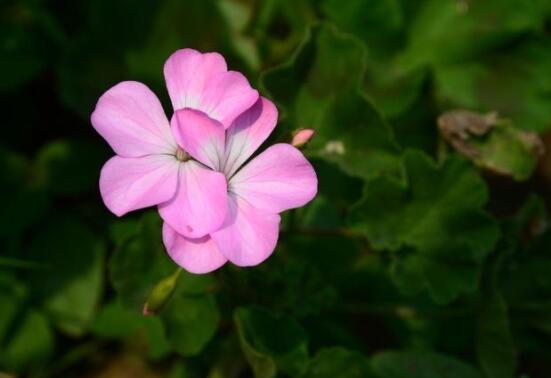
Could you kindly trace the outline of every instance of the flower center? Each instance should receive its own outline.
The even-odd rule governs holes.
[[[178,147],[175,155],[177,160],[183,162],[187,161],[191,159],[191,156],[185,151],[182,148]]]

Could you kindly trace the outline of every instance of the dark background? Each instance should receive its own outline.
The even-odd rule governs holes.
[[[537,154],[525,135],[551,148],[551,0],[212,0],[108,1],[3,0],[0,4],[0,94],[1,100],[0,193],[0,374],[28,377],[285,377],[468,378],[551,377],[551,234],[546,206],[550,199],[551,154]],[[266,264],[245,270],[230,265],[204,277],[181,273],[169,300],[157,315],[142,316],[142,307],[154,286],[177,271],[160,242],[160,219],[153,208],[118,219],[103,206],[98,189],[99,171],[112,152],[88,121],[99,95],[121,80],[146,82],[162,100],[168,115],[170,111],[161,65],[174,50],[185,47],[222,53],[231,69],[243,72],[255,88],[278,105],[281,121],[270,141],[288,141],[295,128],[315,128],[317,135],[304,151],[314,164],[319,178],[319,195],[310,205],[284,215],[278,248]],[[448,145],[438,132],[437,119],[443,112],[458,108],[479,112],[498,111],[501,126],[469,141],[481,152],[475,157]]]

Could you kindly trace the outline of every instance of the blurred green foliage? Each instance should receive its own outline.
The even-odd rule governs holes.
[[[520,129],[540,133],[551,150],[546,132],[551,129],[551,2],[547,0],[132,0],[96,0],[65,2],[50,0],[5,0],[0,6],[0,89],[3,123],[0,151],[0,193],[4,199],[0,220],[0,373],[26,377],[188,377],[417,378],[543,378],[551,376],[551,235],[547,205],[551,197],[550,158],[527,154]],[[161,221],[153,208],[118,219],[103,206],[97,187],[99,171],[112,152],[90,125],[89,116],[99,95],[121,80],[139,80],[151,86],[170,110],[161,67],[173,50],[186,47],[223,53],[231,68],[245,73],[253,85],[278,105],[281,121],[270,141],[287,141],[296,128],[315,128],[316,136],[303,151],[314,163],[319,179],[319,194],[311,204],[284,216],[277,252],[264,264],[246,270],[229,265],[210,275],[174,274],[177,267],[166,254],[161,240]],[[510,121],[498,134],[480,135],[473,143],[483,155],[463,157],[438,134],[437,119],[441,113],[458,108],[479,112],[496,112]],[[141,314],[154,287],[170,276],[178,279],[164,306],[155,305],[155,314]],[[498,164],[501,174],[486,169]]]

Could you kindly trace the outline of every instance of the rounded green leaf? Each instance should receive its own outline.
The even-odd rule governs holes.
[[[262,378],[275,377],[279,370],[292,376],[298,375],[305,369],[308,358],[307,335],[301,326],[292,318],[282,315],[275,315],[260,307],[237,308],[234,314],[234,320],[236,324],[243,352],[253,371],[256,378]]]
[[[371,364],[377,378],[482,378],[481,373],[469,365],[457,359],[436,353],[422,352],[385,352],[374,356],[371,360]]]
[[[307,371],[301,378],[332,378],[336,377],[343,378],[368,378],[373,376],[371,373],[368,360],[360,353],[355,351],[351,351],[341,347],[333,347],[320,350],[316,356],[310,362]]]

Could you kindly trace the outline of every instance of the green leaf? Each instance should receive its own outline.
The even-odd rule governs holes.
[[[212,293],[215,283],[212,276],[192,274],[181,270],[177,277],[176,286],[170,298],[162,308],[160,314],[166,329],[168,340],[176,351],[185,356],[196,355],[200,353],[214,336],[218,328],[220,320],[220,313],[215,298]]]
[[[496,223],[482,208],[487,199],[486,186],[475,170],[463,159],[453,156],[438,167],[425,154],[409,151],[404,156],[405,182],[382,177],[368,182],[363,200],[352,210],[350,221],[354,227],[365,234],[375,248],[393,250],[393,272],[395,281],[405,292],[416,292],[426,287],[437,302],[449,302],[464,292],[471,292],[477,288],[483,260],[496,243],[499,231]]]
[[[43,265],[45,269],[33,270],[28,273],[27,278],[33,289],[36,296],[42,301],[47,312],[57,326],[65,332],[71,335],[79,335],[85,332],[94,317],[98,303],[101,297],[103,287],[104,255],[104,247],[102,241],[98,239],[90,229],[71,218],[53,218],[37,232],[28,249],[26,257],[30,260]]]
[[[179,277],[175,292],[162,310],[160,315],[166,328],[166,334],[173,348],[179,353],[185,356],[190,356],[199,354],[216,333],[220,319],[219,310],[213,295],[206,293],[207,288],[212,284],[212,280],[207,276],[196,276],[182,271]]]
[[[482,378],[482,375],[475,369],[469,365],[451,357],[435,353],[421,352],[385,352],[374,356],[371,360],[372,367],[377,377],[382,378]]]
[[[2,217],[0,217],[0,239],[17,239],[26,228],[34,224],[42,218],[47,211],[50,204],[46,191],[37,184],[32,171],[30,162],[19,154],[13,151],[0,147],[0,171],[4,173],[0,177],[0,195],[4,198],[8,198],[11,200],[5,202],[2,209]]]
[[[97,183],[99,179],[99,173],[101,168],[108,156],[105,153],[105,149],[99,147],[95,144],[80,140],[59,140],[50,143],[45,146],[39,151],[36,163],[37,174],[47,187],[47,188],[55,193],[64,194],[79,194],[83,192],[88,192],[97,187]]]
[[[536,134],[516,129],[509,120],[499,118],[495,112],[484,115],[464,110],[454,110],[442,114],[438,119],[438,125],[442,136],[460,153],[474,161],[476,165],[502,175],[511,176],[518,181],[528,179],[536,167],[537,159],[544,151],[543,141]]]
[[[28,293],[27,288],[10,275],[0,271],[0,327],[0,366],[2,370],[8,370],[18,372],[34,370],[45,363],[53,353],[55,338],[50,325],[43,313],[26,306],[28,299]]]
[[[165,334],[164,326],[159,317],[155,316],[144,316],[140,313],[134,312],[123,307],[117,303],[110,303],[102,308],[93,324],[91,328],[92,333],[102,338],[127,339],[135,345],[137,340],[144,340],[147,347],[149,357],[156,360],[164,357],[170,352],[171,348]]]
[[[35,310],[29,310],[21,315],[14,327],[10,333],[11,335],[5,346],[2,347],[2,352],[0,355],[0,365],[15,371],[20,371],[39,367],[53,354],[55,338],[47,319],[43,314]]]
[[[133,80],[140,79],[133,75],[129,76],[127,63],[124,56],[127,51],[137,48],[145,43],[151,29],[151,25],[158,7],[162,2],[149,2],[145,1],[137,3],[131,0],[122,0],[115,3],[108,0],[97,0],[79,3],[78,14],[82,13],[83,17],[79,19],[80,26],[72,37],[59,58],[59,62],[56,66],[60,98],[62,103],[69,108],[75,111],[88,121],[95,104],[101,94],[118,82],[125,80]],[[162,76],[162,66],[155,67],[159,76],[159,83]]]
[[[258,47],[255,39],[250,36],[246,35],[248,25],[253,21],[254,13],[254,9],[246,4],[233,0],[220,0],[217,5],[220,13],[224,20],[231,35],[229,40],[232,45],[234,50],[251,69],[259,70],[260,62],[260,56]]]
[[[404,23],[402,10],[397,0],[351,0],[344,2],[337,0],[326,0],[322,2],[321,7],[326,17],[337,25],[339,29],[345,32],[352,33],[366,43],[370,53],[383,54],[397,45]]]
[[[455,0],[429,0],[424,2],[416,14],[413,22],[408,33],[410,37],[408,45],[399,60],[409,67],[417,67],[424,64],[437,65],[461,60],[501,45],[523,33],[539,31],[543,28],[546,16],[544,3],[520,0],[495,0],[466,2],[459,2]]]
[[[475,345],[478,359],[483,370],[488,378],[510,378],[514,377],[517,363],[517,357],[509,323],[507,305],[500,291],[494,286],[485,289],[487,294],[481,299],[480,309],[478,309],[477,330]]]
[[[445,65],[437,68],[435,72],[436,88],[438,98],[445,106],[462,107],[483,111],[494,110],[513,121],[516,126],[522,129],[542,132],[550,128],[551,122],[551,109],[548,105],[551,100],[551,79],[548,74],[551,63],[551,42],[543,39],[536,39],[512,49],[494,54],[485,56],[480,60],[457,64]]]
[[[0,53],[3,57],[0,61],[0,92],[6,92],[14,89],[26,83],[36,77],[53,59],[53,53],[56,49],[59,35],[59,29],[52,17],[40,3],[21,1],[5,2],[2,5],[0,16]]]
[[[548,273],[551,268],[551,255],[548,247],[551,242],[551,230],[549,226],[549,215],[543,200],[533,194],[520,209],[515,216],[504,225],[504,236],[507,248],[497,280],[498,286],[506,302],[511,330],[513,334],[516,348],[521,353],[546,355],[548,351],[547,347],[548,341],[551,336],[551,309],[548,299],[551,294],[551,281]]]
[[[144,305],[158,283],[173,274],[176,266],[168,256],[161,239],[161,221],[156,211],[152,211],[144,214],[137,226],[130,220],[128,226],[120,224],[113,230],[118,246],[110,261],[111,280],[121,303],[136,312],[141,313]],[[174,349],[182,355],[196,355],[202,350],[214,335],[218,326],[220,316],[214,297],[206,293],[213,284],[212,278],[208,276],[193,275],[183,271],[178,276],[175,290],[161,310],[159,314],[165,326],[168,340]]]
[[[355,351],[351,351],[341,347],[333,347],[320,350],[315,357],[311,360],[305,373],[301,378],[331,378],[335,377],[346,378],[367,378],[373,376],[371,372],[368,360],[360,353]]]
[[[128,70],[132,76],[138,76],[149,82],[158,83],[158,88],[164,90],[164,84],[162,80],[162,68],[164,63],[175,50],[189,46],[202,51],[210,51],[213,46],[217,46],[217,51],[221,53],[227,58],[231,58],[235,56],[232,49],[228,47],[230,44],[229,33],[217,2],[212,0],[200,1],[195,0],[184,3],[178,0],[167,0],[159,3],[159,8],[154,17],[148,16],[152,26],[142,46],[128,51],[125,58]],[[230,67],[235,70],[238,67]]]
[[[502,221],[501,226],[503,235],[496,248],[495,253],[491,255],[486,266],[477,305],[476,329],[475,344],[477,356],[480,366],[488,378],[514,378],[517,366],[517,348],[513,339],[509,315],[509,307],[505,299],[500,283],[501,276],[507,268],[506,264],[515,253],[521,239],[533,217],[542,214],[543,204],[535,197],[531,197],[513,218]]]
[[[343,2],[339,0],[326,0],[321,5],[322,9],[328,20],[333,21],[341,31],[353,34],[365,43],[367,48],[367,69],[363,87],[369,98],[386,117],[395,118],[408,109],[419,96],[427,72],[423,69],[410,70],[395,59],[396,52],[400,51],[406,37],[405,32],[404,11],[397,0],[350,0]]]
[[[365,47],[354,37],[340,33],[330,26],[323,24],[312,30],[308,37],[290,61],[266,73],[261,79],[265,88],[284,109],[285,125],[282,129],[312,128],[316,129],[316,135],[305,151],[308,155],[322,158],[335,163],[348,174],[364,178],[372,177],[382,173],[396,173],[399,168],[398,150],[388,126],[366,98],[359,88],[365,74]]]
[[[260,307],[237,308],[234,314],[234,320],[236,324],[243,352],[253,371],[256,378],[262,378],[275,377],[279,370],[294,377],[304,371],[308,359],[307,336],[302,327],[292,318],[282,315],[275,315]]]
[[[117,229],[124,228],[117,243],[117,247],[113,253],[109,262],[111,282],[122,304],[141,313],[147,298],[156,284],[173,273],[176,267],[167,254],[161,239],[161,221],[156,211],[151,211],[144,214],[137,225],[132,221],[118,221]],[[130,227],[122,227],[127,222]]]

